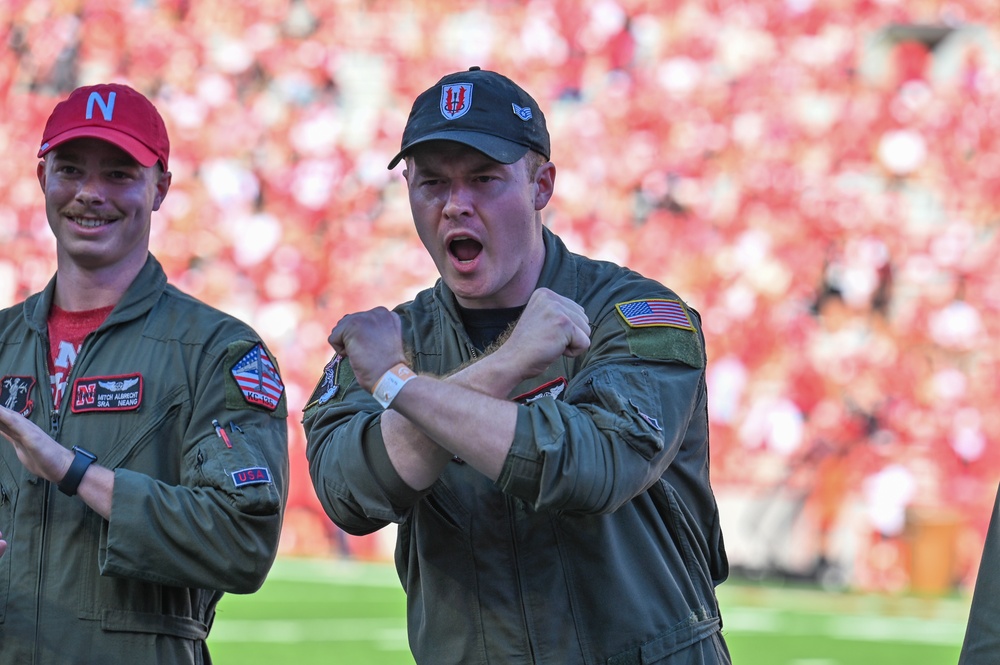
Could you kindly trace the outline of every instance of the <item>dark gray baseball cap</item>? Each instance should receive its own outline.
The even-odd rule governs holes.
[[[469,146],[499,162],[508,164],[516,162],[531,149],[548,159],[550,155],[550,141],[543,114],[534,99],[510,79],[500,74],[471,66],[470,70],[447,75],[416,98],[404,129],[400,150],[387,166],[391,170],[415,145],[434,140],[455,141]]]

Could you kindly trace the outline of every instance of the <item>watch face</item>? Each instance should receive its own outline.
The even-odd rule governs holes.
[[[86,457],[96,460],[98,458],[94,454],[78,446],[73,446],[72,450]]]

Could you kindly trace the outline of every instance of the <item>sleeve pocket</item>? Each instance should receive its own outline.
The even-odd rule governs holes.
[[[253,515],[273,515],[279,513],[281,504],[274,474],[260,448],[253,439],[251,429],[245,433],[238,430],[227,434],[229,445],[216,436],[200,444],[197,450],[197,463],[200,468],[200,477],[202,486],[214,487],[225,493],[234,507],[242,513]]]
[[[612,368],[596,373],[589,381],[589,386],[593,393],[592,399],[602,408],[603,413],[594,413],[594,422],[600,428],[616,434],[645,459],[650,460],[665,448],[659,407],[652,398],[653,393],[648,384],[645,370],[634,370],[625,375]]]

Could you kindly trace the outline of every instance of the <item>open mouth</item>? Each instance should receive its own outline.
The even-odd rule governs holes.
[[[77,217],[68,217],[75,224],[84,228],[97,228],[111,223],[114,220]]]
[[[472,261],[478,257],[482,251],[483,247],[481,243],[469,238],[457,238],[449,244],[449,252],[460,262],[468,262]]]

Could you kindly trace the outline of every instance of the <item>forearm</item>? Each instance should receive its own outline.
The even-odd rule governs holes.
[[[456,455],[493,480],[498,477],[512,443],[517,415],[517,405],[504,399],[518,382],[520,378],[506,370],[507,366],[490,355],[443,380],[420,375],[403,388],[383,416],[382,429],[387,451],[402,479],[415,489],[424,489],[434,482],[450,459]]]
[[[99,514],[106,520],[110,519],[112,508],[112,501],[115,477],[114,471],[105,467],[94,464],[86,470],[77,491],[79,497],[92,509]]]
[[[381,431],[387,454],[398,475],[411,488],[419,491],[427,488],[435,482],[453,455],[423,433],[418,427],[397,411],[388,408],[381,417]]]

